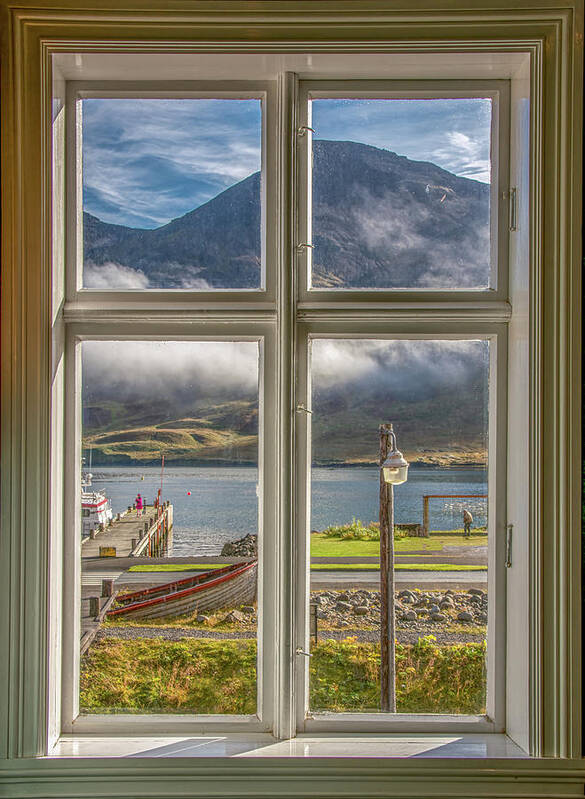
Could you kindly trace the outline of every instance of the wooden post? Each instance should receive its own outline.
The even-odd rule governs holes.
[[[102,579],[102,586],[101,597],[109,597],[113,595],[114,589],[113,590],[114,583],[114,579]]]
[[[132,553],[135,549],[137,545],[137,540],[136,538],[132,538],[131,541],[131,551]]]
[[[90,529],[89,536],[91,540],[95,539],[96,535],[96,532],[94,528]]]
[[[100,608],[100,602],[99,597],[93,596],[89,598],[89,616],[94,619],[99,616]]]
[[[429,496],[423,496],[423,537],[429,537]]]
[[[381,689],[381,711],[396,712],[395,675],[395,619],[394,596],[394,539],[393,486],[385,483],[382,467],[388,453],[388,435],[392,430],[392,424],[381,424],[380,429],[380,502],[379,516],[380,526],[380,586],[381,608],[381,667],[380,671]]]

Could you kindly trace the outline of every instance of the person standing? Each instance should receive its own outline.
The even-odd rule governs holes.
[[[471,533],[471,525],[473,521],[472,515],[468,509],[463,509],[463,515],[464,537],[470,537]]]
[[[141,496],[139,492],[138,494],[135,501],[137,516],[141,516],[143,511],[143,501]]]

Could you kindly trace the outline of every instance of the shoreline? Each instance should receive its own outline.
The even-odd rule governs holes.
[[[245,468],[258,469],[258,464],[250,461],[230,461],[218,459],[168,461],[165,456],[165,468],[173,468],[214,467],[223,466],[227,468]],[[466,470],[477,470],[487,471],[487,464],[476,462],[463,463],[459,462],[443,464],[420,461],[411,461],[410,469],[425,471],[433,469]],[[93,459],[91,469],[119,467],[130,468],[137,470],[152,468],[160,469],[160,460],[144,462],[140,461],[122,462],[97,462]],[[379,463],[351,462],[345,463],[335,462],[311,463],[312,469],[344,469],[353,468],[366,469],[379,468]]]

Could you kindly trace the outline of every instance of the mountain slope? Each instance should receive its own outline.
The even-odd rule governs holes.
[[[486,284],[489,264],[489,186],[456,176],[431,163],[414,161],[385,150],[352,142],[322,141],[314,143],[313,188],[314,286],[364,287],[477,286]],[[84,212],[84,252],[87,286],[99,285],[100,270],[109,264],[132,270],[144,280],[136,286],[155,288],[251,288],[260,286],[261,260],[260,227],[261,174],[255,173],[191,212],[155,230],[143,230],[105,223]]]

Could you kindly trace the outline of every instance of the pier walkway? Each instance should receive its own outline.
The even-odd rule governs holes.
[[[167,502],[158,507],[151,505],[146,506],[142,515],[138,516],[136,510],[132,508],[117,516],[107,528],[94,531],[92,536],[82,542],[82,559],[105,557],[132,557],[141,556],[149,557],[162,555],[166,550],[172,534],[173,516],[173,506]]]

